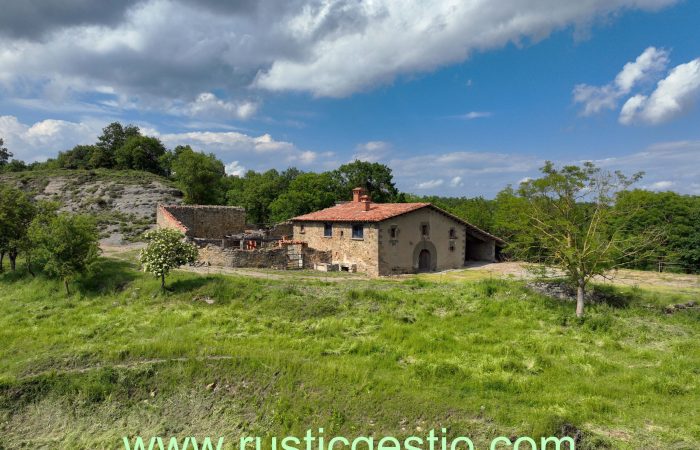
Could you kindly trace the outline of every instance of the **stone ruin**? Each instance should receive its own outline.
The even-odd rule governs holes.
[[[303,242],[291,240],[293,230],[291,222],[280,223],[270,228],[255,228],[246,226],[245,210],[239,207],[194,205],[157,205],[157,225],[161,228],[170,228],[178,230],[185,234],[189,240],[198,246],[200,264],[224,267],[290,269],[312,269],[320,265],[330,263],[331,253],[310,248]]]

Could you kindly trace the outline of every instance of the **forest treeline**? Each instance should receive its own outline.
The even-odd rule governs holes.
[[[185,145],[167,149],[157,137],[145,136],[138,127],[115,122],[105,127],[97,142],[60,152],[56,158],[29,164],[12,158],[11,150],[4,147],[0,138],[0,171],[12,172],[48,169],[89,169],[142,170],[171,178],[183,192],[185,202],[192,204],[219,204],[245,207],[250,224],[268,225],[349,200],[353,187],[364,186],[374,202],[430,202],[509,242],[515,242],[522,236],[532,236],[525,213],[528,201],[515,187],[507,186],[492,199],[459,197],[423,196],[399,192],[395,185],[391,169],[384,164],[361,161],[355,161],[326,172],[305,172],[292,167],[282,171],[272,169],[262,172],[250,170],[241,176],[227,175],[223,163],[213,153],[205,154]],[[613,215],[615,222],[607,226],[630,235],[640,235],[651,229],[658,230],[662,242],[654,254],[634,262],[634,267],[654,270],[659,269],[700,273],[700,196],[682,195],[672,192],[656,192],[634,189],[619,192],[611,208],[624,208],[625,215]],[[537,245],[531,245],[532,250],[524,257],[537,261]],[[580,207],[586,209],[586,202],[582,201]]]

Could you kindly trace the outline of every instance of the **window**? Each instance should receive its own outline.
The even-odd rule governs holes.
[[[449,231],[449,239],[457,239],[456,229],[452,228]]]
[[[423,237],[427,237],[429,234],[429,228],[428,224],[421,224],[421,234]]]
[[[392,239],[396,239],[398,235],[398,231],[397,226],[391,226],[390,231],[390,238]]]
[[[352,238],[355,239],[363,239],[363,234],[364,226],[361,224],[353,224],[352,227]]]
[[[324,237],[332,237],[332,223],[324,223]]]
[[[305,226],[306,225],[302,224],[300,226],[300,233],[303,234],[305,233]]]
[[[450,244],[449,249],[452,252],[456,251],[455,250],[455,246],[454,244]]]

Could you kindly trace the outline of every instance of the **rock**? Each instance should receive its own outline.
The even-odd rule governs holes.
[[[690,307],[695,307],[697,304],[697,302],[693,301],[691,301],[685,304],[687,305],[685,306]]]
[[[216,386],[216,382],[212,382],[212,383],[206,385],[206,389],[209,390],[213,390]]]
[[[671,314],[675,312],[675,310],[676,310],[674,305],[670,305],[664,308],[664,312],[667,314]]]
[[[675,309],[679,310],[687,308],[685,304],[676,304],[674,305]]]

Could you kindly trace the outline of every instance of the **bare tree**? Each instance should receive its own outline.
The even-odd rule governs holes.
[[[543,177],[522,182],[518,194],[526,200],[527,228],[522,232],[532,234],[522,242],[534,243],[541,248],[542,262],[546,265],[560,269],[577,289],[576,315],[581,318],[584,313],[584,298],[587,285],[595,276],[604,276],[611,271],[646,255],[654,249],[659,239],[656,230],[649,230],[641,235],[630,235],[614,226],[616,216],[631,213],[614,207],[615,194],[626,189],[642,177],[644,173],[637,173],[629,177],[618,171],[612,172],[604,171],[587,161],[582,167],[571,165],[558,169],[548,160],[541,169]]]

